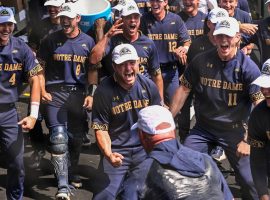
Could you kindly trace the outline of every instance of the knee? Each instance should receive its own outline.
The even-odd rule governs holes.
[[[49,137],[50,143],[50,149],[52,154],[63,154],[68,151],[68,137],[66,128],[62,126],[58,126],[53,128],[50,130],[50,139]]]

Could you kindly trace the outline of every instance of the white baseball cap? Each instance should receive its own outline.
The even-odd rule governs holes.
[[[132,45],[128,44],[121,44],[117,46],[116,46],[113,51],[112,54],[112,61],[117,64],[120,64],[126,61],[131,60],[138,60],[139,58],[136,50]]]
[[[217,21],[221,18],[225,17],[229,17],[229,15],[227,11],[225,9],[217,7],[217,8],[212,9],[209,13],[208,16],[208,20],[209,20],[213,23],[217,23]]]
[[[13,11],[8,7],[4,7],[2,5],[0,8],[0,23],[12,22],[12,23],[16,24],[16,20],[15,20]]]
[[[265,4],[270,3],[270,0],[267,0],[265,3]]]
[[[65,16],[70,18],[74,18],[78,15],[79,15],[78,9],[75,3],[64,3],[63,5],[62,3],[61,9],[57,16],[57,17],[61,16]]]
[[[44,6],[52,6],[59,7],[66,2],[64,1],[66,0],[47,0],[44,4]]]
[[[222,34],[232,37],[234,37],[239,31],[239,24],[235,18],[231,17],[224,17],[226,18],[221,18],[218,20],[214,30],[213,35],[217,35]]]
[[[112,7],[113,12],[115,10],[122,11],[123,7],[126,6],[127,3],[131,1],[134,1],[132,0],[119,0],[116,6]]]
[[[138,121],[130,128],[133,130],[137,128],[141,129],[144,132],[151,135],[162,134],[168,133],[169,132],[175,129],[175,125],[173,117],[170,111],[167,109],[159,105],[154,105],[146,107],[139,111],[138,116]],[[166,127],[168,128],[158,129],[157,128],[158,126],[162,124],[163,123],[167,123],[170,125]]]
[[[256,80],[251,83],[254,84],[264,88],[270,88],[270,59],[269,59],[267,60],[266,60],[262,67],[261,74]]]
[[[121,14],[121,16],[127,16],[133,14],[137,14],[141,15],[137,5],[136,2],[132,1],[130,1],[124,6],[123,6]]]

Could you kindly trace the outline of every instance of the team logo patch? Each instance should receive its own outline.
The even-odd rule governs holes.
[[[233,71],[238,72],[240,71],[240,68],[234,68],[236,69]]]
[[[270,63],[266,63],[263,68],[261,73],[266,75],[270,75]]]
[[[61,11],[64,11],[71,12],[71,8],[70,7],[66,5],[67,6],[62,7]]]
[[[143,49],[148,49],[148,47],[147,46],[143,46]]]
[[[230,25],[229,21],[225,20],[224,20],[220,22],[219,26],[221,27],[228,28],[229,30],[230,26]]]
[[[118,101],[119,100],[119,96],[116,96],[112,98],[114,102],[115,101]]]
[[[137,9],[132,5],[130,5],[127,9],[128,11],[135,10]]]
[[[83,44],[80,46],[85,47],[86,47],[86,44]]]
[[[224,12],[220,11],[216,14],[216,17],[225,17],[226,16]]]
[[[5,9],[0,12],[0,16],[10,16],[10,12],[9,14],[8,10]]]
[[[127,54],[131,54],[131,50],[125,47],[121,49],[119,53],[121,57],[122,56]]]
[[[176,24],[174,23],[176,22],[171,22],[172,25]]]
[[[15,49],[11,52],[14,54],[18,53],[18,51],[19,50]]]
[[[57,43],[57,46],[62,46],[62,43]]]

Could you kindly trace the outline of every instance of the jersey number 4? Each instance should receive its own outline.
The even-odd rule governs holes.
[[[229,97],[228,102],[228,106],[236,106],[237,104],[237,93],[229,93],[228,95]]]
[[[16,73],[13,73],[10,79],[9,78],[9,82],[11,85],[15,85],[16,83]]]

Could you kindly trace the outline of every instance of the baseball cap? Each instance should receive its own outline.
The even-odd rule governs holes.
[[[128,44],[119,44],[121,45],[116,46],[113,51],[112,54],[112,59],[114,63],[119,64],[120,64],[126,61],[131,60],[138,60],[139,58],[136,50],[132,45]]]
[[[66,2],[64,1],[66,0],[47,0],[44,4],[44,6],[52,6],[59,7]]]
[[[79,16],[79,13],[76,5],[78,4],[72,3],[64,3],[63,5],[62,3],[61,10],[58,14],[57,17],[61,16],[65,16],[71,18],[75,18],[78,14]]]
[[[154,105],[146,107],[139,111],[138,116],[138,121],[130,128],[133,130],[137,128],[141,129],[144,132],[151,135],[162,134],[167,133],[175,129],[175,125],[173,117],[170,111],[167,109],[159,105]],[[161,125],[163,123],[169,124],[169,126],[165,126],[167,127],[162,129],[157,129],[157,126]]]
[[[0,9],[0,23],[12,22],[12,23],[16,24],[16,20],[15,20],[13,11],[10,8],[1,6]]]
[[[217,35],[222,34],[232,37],[234,37],[239,31],[239,24],[235,18],[230,17],[226,17],[218,20],[214,30],[213,35]]]
[[[262,67],[261,74],[256,80],[251,83],[254,84],[264,88],[270,88],[270,59],[269,59],[267,60],[266,60]]]
[[[270,0],[267,0],[265,3],[265,4],[270,3]]]
[[[128,1],[129,2],[134,0],[119,0],[116,6],[112,7],[112,10],[115,10],[122,11],[123,7],[127,5]]]
[[[133,14],[137,14],[141,15],[137,5],[134,1],[130,1],[124,6],[123,6],[121,14],[121,16],[127,16]]]
[[[218,20],[223,17],[229,17],[229,15],[227,11],[225,9],[217,7],[217,8],[212,9],[209,13],[208,16],[208,20],[209,20],[213,23],[217,23]]]

